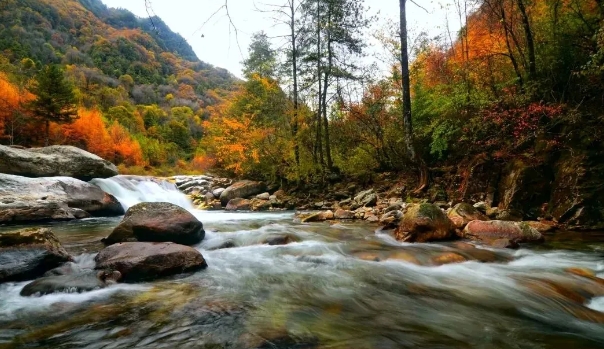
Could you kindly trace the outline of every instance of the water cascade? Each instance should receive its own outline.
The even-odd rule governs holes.
[[[193,209],[193,205],[187,196],[180,192],[173,183],[160,179],[152,177],[136,176],[117,176],[107,179],[95,179],[90,182],[98,186],[106,192],[115,196],[120,202],[125,209],[142,202],[169,202],[189,210]]]

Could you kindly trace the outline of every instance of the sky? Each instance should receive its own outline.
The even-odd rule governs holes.
[[[271,5],[281,5],[287,0],[228,0],[229,11],[233,22],[237,29],[237,36],[230,25],[225,10],[220,8],[224,4],[223,0],[151,0],[151,13],[160,17],[173,31],[182,35],[193,48],[199,59],[215,66],[225,68],[235,75],[241,77],[242,62],[245,57],[253,33],[263,30],[270,36],[278,37],[287,33],[287,27],[276,25],[270,15],[256,9],[269,9]],[[416,0],[424,9],[409,2],[407,18],[411,36],[424,31],[432,37],[443,33],[447,16],[452,28],[459,28],[454,10],[446,2],[453,3],[453,0]],[[366,0],[365,4],[369,7],[368,14],[378,16],[373,28],[381,28],[389,19],[398,23],[399,13],[398,0]],[[124,8],[143,18],[148,17],[148,11],[143,0],[102,0],[108,7]],[[374,53],[380,52],[377,48],[373,47]]]

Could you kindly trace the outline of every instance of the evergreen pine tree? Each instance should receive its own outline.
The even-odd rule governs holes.
[[[56,65],[48,65],[41,70],[36,77],[37,83],[32,91],[37,97],[30,105],[31,110],[35,116],[44,122],[45,126],[45,145],[49,146],[49,136],[50,122],[61,123],[69,123],[77,119],[77,112],[76,99],[73,86],[65,77],[61,68]]]

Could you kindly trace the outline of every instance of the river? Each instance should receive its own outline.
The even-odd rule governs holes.
[[[190,210],[203,222],[207,233],[204,241],[196,247],[206,259],[209,267],[202,271],[143,284],[120,284],[84,294],[57,294],[34,298],[18,296],[26,282],[0,284],[0,348],[349,348],[353,349],[436,348],[604,348],[604,284],[597,279],[576,275],[591,270],[604,278],[604,234],[562,233],[547,237],[546,244],[525,246],[517,251],[485,249],[458,242],[427,244],[401,244],[371,225],[360,224],[296,223],[292,212],[274,213],[233,213]],[[100,238],[107,236],[121,218],[93,218],[79,221],[48,224],[81,267],[94,267],[94,254],[101,249]],[[124,191],[120,194],[131,198],[126,206],[142,200],[183,199],[171,188],[145,183],[146,190],[134,185],[130,190],[137,193],[135,200]],[[286,245],[271,246],[261,243],[275,236],[293,241]],[[468,260],[462,263],[440,265],[453,253]],[[235,247],[217,249],[226,244]]]

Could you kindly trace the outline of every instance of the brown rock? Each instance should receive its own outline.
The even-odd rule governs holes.
[[[226,206],[225,210],[230,211],[246,211],[251,209],[251,201],[246,199],[238,198],[234,199],[231,199]]]
[[[303,224],[304,223],[317,222],[321,222],[329,220],[333,220],[335,217],[333,211],[329,210],[327,211],[323,211],[312,214],[302,219]]]
[[[539,232],[544,233],[553,231],[557,228],[555,222],[547,221],[529,221],[525,223]]]
[[[477,220],[486,221],[490,219],[485,215],[479,211],[473,206],[469,204],[465,203],[458,203],[448,214],[448,218],[452,221],[456,228],[462,229],[471,221]]]
[[[158,243],[142,242],[126,242],[110,246],[101,251],[95,258],[96,265],[95,269],[106,269],[119,271],[122,275],[124,282],[134,282],[146,280],[150,280],[186,272],[195,271],[206,268],[207,264],[200,252],[190,247],[169,242]]]
[[[355,219],[355,215],[354,212],[348,210],[338,209],[334,214],[334,218],[338,220],[350,220]]]
[[[395,237],[399,240],[407,242],[425,242],[449,239],[454,236],[454,227],[452,223],[446,216],[441,209],[434,205],[428,203],[410,205],[404,214],[401,224],[395,231]]]
[[[108,245],[121,242],[133,241],[150,242],[172,242],[187,245],[193,245],[202,241],[205,236],[202,223],[188,211],[174,204],[162,202],[149,202],[135,205],[130,208],[120,223],[113,231],[110,236],[102,241]]]
[[[462,263],[467,261],[467,259],[463,256],[457,253],[453,252],[447,252],[436,256],[432,258],[432,262],[436,265],[441,266],[439,265],[449,264]]]
[[[471,221],[466,227],[463,232],[463,237],[470,239],[480,240],[489,242],[494,240],[503,239],[507,239],[516,243],[542,241],[543,237],[538,231],[523,222],[496,221]]]
[[[245,181],[240,181],[230,186],[220,194],[220,198],[222,205],[227,205],[230,200],[238,198],[248,198],[265,192],[267,188],[263,182],[259,182],[244,180]]]

